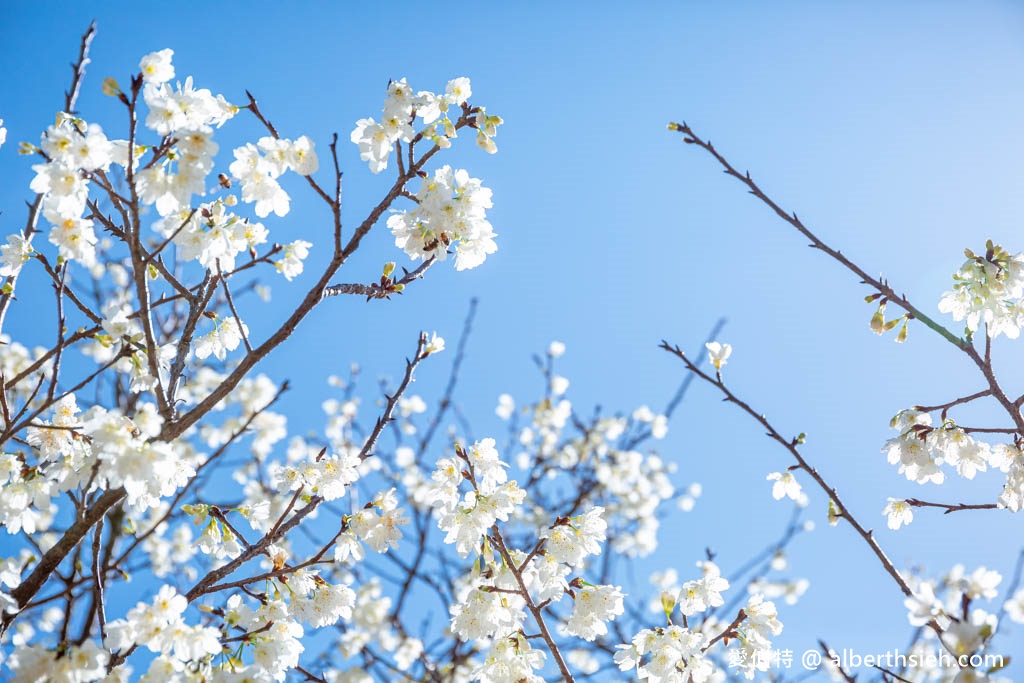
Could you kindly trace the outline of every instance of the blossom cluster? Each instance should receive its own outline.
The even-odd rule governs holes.
[[[395,238],[396,245],[413,258],[445,258],[449,247],[455,246],[457,270],[475,268],[497,249],[492,226],[486,219],[486,209],[491,208],[491,191],[465,171],[444,166],[426,177],[413,197],[417,205],[412,211],[399,211],[389,218],[387,224]],[[477,144],[490,153],[497,151],[493,138],[502,118],[487,114],[483,107],[471,108],[467,101],[472,94],[470,79],[462,77],[449,81],[442,95],[427,91],[414,91],[404,78],[389,83],[380,123],[372,118],[360,119],[350,136],[374,174],[386,169],[392,151],[402,155],[401,143],[408,145],[412,164],[411,150],[418,141],[425,140],[440,148],[448,148],[463,120],[477,131]],[[453,111],[459,113],[454,123],[448,114]],[[417,120],[424,126],[416,131]]]
[[[48,528],[53,520],[51,510],[53,498],[67,491],[73,491],[87,484],[104,489],[125,487],[128,506],[146,508],[158,505],[161,498],[172,495],[194,475],[200,456],[174,444],[157,440],[163,421],[152,404],[142,404],[132,419],[115,409],[109,410],[96,406],[81,414],[74,395],[70,393],[56,403],[49,420],[41,420],[27,430],[27,441],[33,448],[37,460],[31,462],[16,454],[3,454],[0,458],[0,520],[9,534],[24,530],[29,533]]]
[[[464,477],[459,461],[451,458],[440,459],[432,476],[435,485],[432,498],[438,514],[438,526],[446,534],[445,543],[454,543],[459,554],[463,557],[479,550],[480,542],[496,521],[508,521],[509,517],[524,500],[525,494],[515,481],[507,481],[506,466],[499,458],[493,439],[488,438],[474,444],[465,450],[459,449],[460,458],[468,464],[473,477],[471,489],[460,495],[460,486]]]
[[[414,91],[405,78],[389,83],[380,123],[372,118],[360,119],[350,136],[351,141],[359,147],[361,159],[367,162],[371,171],[376,174],[387,168],[390,155],[398,143],[414,144],[418,140],[426,140],[440,148],[450,147],[452,138],[457,137],[457,122],[460,116],[473,114],[471,126],[477,129],[477,144],[490,153],[497,151],[493,141],[497,126],[504,122],[499,116],[487,115],[483,108],[469,108],[468,101],[472,94],[470,79],[460,76],[448,82],[444,93],[438,94],[428,91]],[[451,110],[459,113],[454,123],[450,117]],[[418,118],[423,127],[419,130],[414,129]]]
[[[988,336],[993,338],[1003,334],[1012,339],[1017,338],[1024,323],[1024,253],[1013,255],[1000,246],[988,240],[984,254],[978,255],[966,249],[967,260],[953,276],[954,285],[952,290],[944,294],[939,304],[939,311],[951,314],[956,321],[964,320],[967,330],[972,333],[976,332],[981,324],[985,324]]]
[[[533,671],[543,663],[543,657],[523,647],[508,648],[523,630],[528,606],[536,603],[557,604],[568,594],[572,599],[572,609],[563,626],[567,633],[590,642],[608,633],[607,623],[624,612],[624,595],[619,586],[590,584],[581,577],[569,580],[571,572],[583,570],[590,556],[599,554],[608,529],[600,506],[571,517],[561,517],[538,533],[537,549],[530,553],[506,548],[502,535],[494,535],[497,521],[509,521],[527,494],[506,477],[507,464],[501,460],[492,438],[486,438],[465,448],[456,447],[456,458],[443,458],[437,463],[430,492],[440,529],[447,532],[445,543],[453,543],[461,556],[475,555],[480,558],[464,581],[464,590],[458,602],[451,607],[451,628],[463,641],[480,640],[490,643],[485,664],[474,672],[474,679],[486,683],[511,680],[508,676],[513,674],[529,681],[542,681]],[[463,482],[469,482],[465,495],[459,495]]]
[[[924,628],[912,647],[915,652],[934,652],[938,648],[953,655],[952,664],[962,657],[966,663],[972,655],[985,653],[992,648],[992,638],[1004,617],[1018,624],[1024,623],[1024,590],[1018,590],[997,610],[977,606],[979,602],[994,600],[998,595],[1002,577],[999,573],[982,566],[969,572],[963,565],[957,565],[938,580],[915,575],[910,582],[913,594],[905,600],[909,624],[919,627],[935,624],[941,629],[941,635],[936,635],[935,630]],[[920,659],[927,664],[906,674],[912,683],[946,680],[979,680],[991,683],[1009,683],[1010,679],[988,672],[957,667],[951,668],[945,663],[933,657]]]
[[[676,488],[672,480],[677,465],[652,451],[645,452],[640,446],[648,439],[662,440],[668,432],[668,418],[646,406],[640,406],[629,415],[599,416],[578,435],[572,431],[579,423],[571,401],[564,396],[570,380],[554,373],[553,362],[565,353],[565,345],[554,341],[546,354],[552,366],[548,371],[546,396],[540,401],[517,408],[513,398],[506,394],[499,397],[496,414],[516,427],[517,446],[521,449],[515,458],[517,466],[537,479],[549,480],[555,486],[561,481],[565,472],[573,472],[581,479],[591,478],[596,481],[595,494],[599,492],[605,518],[614,530],[612,545],[616,552],[630,557],[645,556],[657,547],[660,522],[656,512],[662,504],[676,496]],[[538,526],[545,525],[549,512],[529,490],[524,505]],[[680,500],[681,506],[693,506],[693,496]]]
[[[453,170],[447,165],[436,170],[432,176],[425,178],[415,196],[416,206],[412,211],[394,213],[386,222],[395,238],[395,244],[414,259],[445,258],[449,247],[454,244],[456,270],[476,268],[491,254],[497,250],[492,226],[486,219],[486,210],[492,206],[492,191],[482,186],[479,179],[471,178],[466,170]]]
[[[114,652],[125,652],[137,645],[146,646],[151,652],[169,655],[183,663],[202,659],[221,652],[220,631],[214,628],[186,625],[183,616],[188,604],[186,598],[178,593],[172,586],[162,586],[151,604],[141,603],[127,613],[125,618],[110,622],[107,626],[107,647]]]
[[[289,170],[304,176],[312,175],[320,165],[314,149],[314,143],[304,135],[294,141],[273,137],[261,137],[256,145],[249,143],[234,150],[235,161],[230,165],[229,170],[233,177],[241,182],[242,190],[242,202],[255,203],[254,212],[261,218],[267,217],[271,211],[281,218],[290,211],[290,198],[276,179]]]
[[[958,475],[972,480],[978,472],[984,472],[991,468],[1006,473],[1006,480],[997,501],[999,507],[1015,511],[1024,507],[1024,456],[1015,444],[989,444],[975,438],[947,417],[941,426],[933,426],[931,414],[913,409],[899,411],[889,425],[900,434],[888,440],[883,448],[891,464],[898,465],[899,471],[912,481],[922,484],[930,482],[940,484],[945,480],[945,465],[954,468]],[[890,518],[890,526],[909,522],[912,517],[901,505],[890,503],[890,512],[895,516]]]
[[[85,123],[82,119],[61,113],[43,135],[40,150],[48,161],[32,166],[36,174],[29,188],[42,196],[41,208],[44,217],[52,226],[48,234],[49,241],[58,248],[61,259],[77,261],[88,267],[94,264],[97,239],[92,220],[84,216],[89,194],[89,173],[108,170],[112,163],[127,163],[127,156],[122,153],[128,146],[124,141],[113,142],[109,140],[98,125]],[[8,237],[7,250],[4,254],[5,274],[14,275],[30,254],[30,247],[21,235]]]
[[[702,578],[686,582],[679,590],[662,590],[660,607],[668,621],[668,626],[642,630],[633,637],[630,643],[618,645],[614,660],[622,671],[635,670],[637,678],[655,683],[678,683],[717,680],[720,673],[710,652],[716,641],[736,639],[728,657],[747,679],[753,679],[758,671],[766,671],[771,661],[772,638],[780,634],[783,627],[777,616],[776,606],[752,585],[750,597],[733,623],[723,623],[714,613],[724,602],[721,593],[730,587],[729,582],[723,578],[717,565],[709,561],[698,563]],[[683,615],[685,627],[673,624],[672,616],[677,609]],[[699,615],[705,615],[699,624],[694,622]]]

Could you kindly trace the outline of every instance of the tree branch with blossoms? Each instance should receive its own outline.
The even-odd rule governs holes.
[[[971,510],[994,509],[1017,511],[1024,507],[1024,417],[1017,402],[1003,389],[993,363],[993,339],[1001,334],[1016,339],[1024,322],[1024,254],[1013,255],[989,239],[982,254],[965,249],[967,259],[953,277],[953,289],[942,296],[938,309],[965,323],[962,338],[920,310],[882,278],[874,278],[844,254],[825,243],[793,213],[786,212],[752,178],[749,172],[742,173],[709,142],[701,138],[688,124],[671,123],[668,129],[682,133],[683,141],[710,154],[728,176],[737,179],[753,195],[810,242],[810,246],[830,256],[875,291],[864,299],[878,307],[870,321],[870,330],[880,335],[903,324],[894,341],[906,342],[909,322],[916,319],[966,355],[981,375],[987,387],[944,403],[916,406],[898,412],[889,425],[900,433],[884,445],[890,463],[899,466],[899,472],[918,484],[941,484],[945,479],[944,466],[952,467],[963,478],[970,479],[992,467],[1007,474],[1003,490],[994,503],[936,503],[915,497],[891,498],[883,511],[893,531],[913,521],[913,508],[939,508],[946,514]],[[784,439],[765,418],[736,396],[723,383],[721,370],[732,348],[717,342],[708,345],[716,375],[703,372],[678,349],[663,342],[662,346],[685,362],[688,371],[712,384],[766,429],[768,436],[789,450],[798,463],[784,473],[773,473],[775,498],[798,494],[799,485],[791,472],[804,470],[829,497],[831,522],[845,517],[871,549],[906,596],[909,622],[919,629],[910,649],[918,649],[936,642],[951,653],[984,654],[991,645],[997,619],[980,608],[968,614],[968,606],[977,600],[992,600],[1000,575],[981,566],[968,577],[957,574],[964,569],[958,566],[940,582],[897,571],[869,531],[848,512],[835,491],[799,453],[802,437]],[[982,399],[994,399],[1012,427],[977,427],[957,423],[950,413]],[[1009,435],[1011,443],[988,444],[978,438],[982,434]],[[897,319],[887,319],[886,307],[891,303],[905,312]],[[974,666],[961,661],[957,666],[974,675]],[[984,342],[979,344],[975,334],[983,328]],[[897,673],[886,671],[882,674],[906,681]],[[941,424],[933,427],[932,414],[937,413]],[[937,596],[941,589],[949,594],[945,602]],[[941,669],[923,675],[941,677]],[[838,674],[850,678],[840,667]]]
[[[905,512],[910,507],[936,507],[948,512],[979,509],[1004,508],[1016,511],[1024,507],[1024,456],[1019,448],[1024,438],[1024,420],[1020,400],[1012,400],[1000,385],[992,361],[992,338],[1001,334],[1016,338],[1024,320],[1019,313],[1024,290],[1024,254],[1013,255],[989,240],[983,255],[965,249],[967,260],[954,276],[954,289],[944,295],[939,305],[940,311],[953,314],[955,320],[965,320],[965,337],[961,339],[913,306],[905,295],[897,296],[886,280],[869,277],[861,267],[825,243],[807,228],[795,214],[787,213],[754,182],[748,172],[742,174],[708,142],[699,137],[688,124],[672,124],[668,128],[682,133],[684,141],[709,153],[723,168],[724,172],[744,184],[750,192],[786,222],[811,241],[811,246],[823,252],[855,274],[877,292],[867,297],[868,302],[878,302],[878,309],[871,321],[871,329],[880,335],[903,320],[903,327],[896,340],[905,341],[908,321],[917,319],[963,352],[981,373],[989,388],[944,404],[916,408],[898,413],[890,425],[901,430],[901,437],[889,441],[889,460],[910,478],[920,482],[942,483],[944,476],[938,466],[943,460],[955,466],[961,476],[970,479],[979,471],[992,467],[1007,473],[1007,481],[996,504],[933,504],[918,500],[891,499],[887,510],[895,510],[895,528],[911,519]],[[961,426],[948,417],[949,409],[991,396],[1003,409],[1013,426],[1008,428],[982,428]],[[1009,434],[1014,443],[993,446],[969,437],[971,433]],[[886,321],[884,311],[889,301],[907,311],[901,319]],[[984,322],[984,350],[979,352],[973,336]],[[941,427],[932,429],[929,413],[940,411]]]

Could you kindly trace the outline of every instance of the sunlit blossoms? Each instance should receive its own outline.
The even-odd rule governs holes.
[[[163,586],[151,604],[141,603],[128,612],[124,620],[115,620],[108,625],[108,635],[106,644],[111,650],[124,652],[133,646],[140,645],[147,647],[150,651],[172,656],[178,660],[184,662],[203,659],[221,651],[219,630],[213,628],[187,625],[183,617],[187,604],[186,598],[180,595],[170,586]]]
[[[609,633],[607,623],[624,612],[623,600],[624,596],[619,587],[610,585],[600,586],[584,585],[575,596],[572,613],[566,624],[567,632],[592,642],[599,636]]]
[[[498,638],[494,639],[483,664],[473,672],[473,676],[479,681],[491,681],[495,683],[543,683],[544,679],[537,673],[544,666],[546,658],[544,652],[531,647],[530,643],[521,633],[514,633],[506,638]]]
[[[421,139],[442,148],[450,146],[450,139],[456,137],[457,123],[462,116],[474,115],[466,120],[478,131],[477,144],[493,154],[494,148],[492,139],[496,134],[496,127],[502,123],[501,117],[487,115],[482,108],[470,109],[467,103],[472,94],[469,78],[457,78],[449,81],[443,94],[426,91],[415,92],[404,79],[390,81],[380,123],[371,117],[359,120],[350,137],[359,148],[361,159],[368,162],[371,171],[376,174],[387,168],[389,157],[397,142],[412,144]]]
[[[686,477],[702,429],[723,445],[729,435],[700,422],[672,423],[689,382],[665,400],[594,408],[576,400],[588,384],[559,366],[567,345],[554,340],[536,356],[536,394],[516,397],[494,384],[483,397],[465,392],[458,379],[481,370],[471,362],[474,306],[460,328],[438,319],[438,331],[409,337],[407,355],[360,365],[346,354],[361,341],[384,348],[402,328],[391,313],[418,301],[431,264],[452,255],[456,271],[476,268],[496,251],[491,189],[441,158],[462,137],[493,155],[502,118],[473,103],[470,79],[454,78],[438,93],[414,90],[406,79],[390,81],[381,115],[359,119],[351,133],[362,172],[395,174],[361,220],[349,220],[363,199],[341,202],[342,170],[351,174],[356,152],[324,143],[330,132],[285,131],[273,99],[236,106],[183,72],[170,47],[144,55],[132,73],[94,85],[85,77],[91,28],[60,111],[21,152],[30,157],[29,214],[0,239],[0,325],[14,320],[22,340],[0,333],[0,522],[7,552],[0,555],[0,634],[5,680],[178,683],[431,681],[435,683],[534,683],[608,678],[680,683],[778,677],[783,612],[806,596],[836,604],[840,618],[864,606],[836,601],[798,574],[790,549],[821,519],[850,522],[901,590],[914,644],[967,657],[998,652],[1001,623],[1024,622],[1024,590],[991,567],[958,565],[938,579],[893,566],[874,535],[803,454],[804,436],[788,437],[725,385],[731,345],[708,341],[700,364],[666,343],[690,372],[758,422],[795,462],[766,464],[772,496],[793,511],[788,525],[741,558],[705,525],[676,526],[667,514],[695,508],[704,489]],[[986,503],[962,504],[890,497],[883,511],[890,529],[900,529],[931,508],[1021,510],[1024,498],[1020,404],[994,377],[993,350],[972,334],[1018,336],[1024,260],[990,243],[984,255],[969,254],[940,306],[969,329],[965,337],[940,332],[984,371],[981,391],[899,412],[884,452],[911,482],[938,485],[949,476],[992,483]],[[998,668],[969,665],[903,671],[907,681],[1000,682]],[[754,489],[714,513],[753,530],[768,491]],[[961,406],[983,398],[1010,411],[1010,427],[978,426]],[[633,580],[638,557],[697,564],[690,576],[662,564],[645,584]],[[370,327],[352,324],[338,298],[352,293],[381,317]],[[86,116],[78,89],[97,89],[115,114],[101,124]],[[905,304],[904,325],[925,315],[865,276],[880,310]],[[483,431],[472,423],[496,399],[501,432]],[[829,506],[808,510],[802,484],[820,486]],[[259,132],[243,138],[244,125],[223,138],[220,128],[243,116]],[[417,263],[414,270],[396,267],[391,241]],[[274,354],[285,343],[297,344],[292,359]],[[58,307],[41,316],[40,296]],[[364,243],[387,251],[355,254]]]
[[[1024,253],[1013,255],[989,239],[984,253],[980,255],[966,249],[967,259],[954,276],[953,290],[945,293],[939,304],[939,311],[951,314],[956,321],[965,321],[966,329],[975,333],[983,322],[990,338],[1003,334],[1016,340],[1024,323],[1024,310],[1020,300],[1024,293]]]
[[[941,426],[932,427],[931,415],[912,409],[900,411],[892,420],[889,426],[900,431],[900,435],[888,440],[883,450],[887,452],[889,463],[899,466],[899,471],[914,482],[942,484],[945,480],[947,466],[964,479],[974,479],[977,474],[992,469],[1005,473],[1005,482],[996,504],[1001,508],[1018,511],[1024,504],[1024,459],[1016,446],[1009,444],[990,444],[975,438],[966,430],[947,418]],[[908,524],[913,515],[908,510],[895,516],[890,515],[890,524]]]
[[[438,510],[438,526],[447,533],[445,543],[455,543],[458,553],[464,557],[478,549],[481,539],[496,521],[507,521],[518,505],[523,501],[525,494],[515,481],[506,481],[503,467],[498,463],[490,467],[481,467],[476,486],[460,497],[459,486],[462,476],[459,466],[456,462],[445,459],[439,461],[433,477],[436,487],[433,494]],[[479,449],[479,444],[469,450]]]
[[[546,539],[545,549],[554,560],[578,567],[587,555],[595,555],[601,552],[601,544],[606,538],[607,524],[602,516],[604,509],[597,507],[575,518],[566,519],[541,533],[541,537]]]
[[[705,345],[708,356],[709,362],[713,365],[716,370],[721,370],[727,362],[732,353],[732,346],[729,344],[724,344],[716,341],[706,343]]]
[[[397,212],[388,219],[387,224],[395,238],[395,244],[414,259],[445,258],[450,247],[455,250],[457,270],[475,268],[497,249],[492,226],[486,219],[486,209],[491,208],[491,191],[465,171],[444,166],[424,178],[414,198],[417,205],[413,210]],[[472,94],[469,78],[458,78],[449,82],[444,93],[439,95],[426,91],[415,92],[404,78],[389,84],[381,121],[370,118],[360,119],[350,138],[359,148],[362,160],[367,161],[372,172],[379,173],[387,167],[392,150],[399,156],[400,168],[404,168],[402,143],[411,151],[408,163],[412,164],[411,150],[419,142],[424,141],[439,148],[447,148],[463,124],[477,129],[477,144],[490,153],[497,151],[493,139],[502,121],[500,117],[487,114],[483,108],[471,108],[467,101]]]
[[[52,226],[48,233],[48,240],[58,248],[60,256],[65,259],[78,261],[88,266],[94,263],[97,237],[93,229],[93,221],[84,215],[90,187],[89,173],[108,168],[112,161],[113,147],[100,127],[62,113],[58,115],[56,122],[43,134],[40,149],[48,158],[48,162],[32,166],[36,174],[30,185],[31,189],[42,196],[42,214]]]
[[[175,74],[174,68],[172,64],[173,50],[169,49],[164,49],[159,51],[147,54],[141,60],[139,66],[143,79],[146,83],[162,84],[174,78]]]
[[[234,150],[235,161],[230,165],[229,171],[242,185],[242,201],[255,204],[254,213],[264,219],[272,212],[281,218],[290,211],[290,198],[277,179],[289,169],[301,175],[311,175],[319,166],[312,141],[304,136],[295,141],[270,137],[262,137],[255,146],[251,143]]]
[[[700,579],[686,582],[679,591],[676,601],[679,611],[685,616],[690,616],[724,604],[721,593],[729,588],[729,582],[721,576],[719,567],[708,560],[697,565],[702,569],[703,575]]]
[[[767,480],[772,481],[772,497],[776,500],[787,498],[800,502],[803,496],[802,487],[791,470],[785,472],[774,472],[767,475]]]
[[[249,294],[268,295],[255,273],[264,268],[293,281],[307,269],[314,242],[300,238],[277,244],[260,218],[287,216],[294,200],[287,175],[312,176],[321,170],[315,144],[307,135],[284,139],[267,121],[267,134],[234,148],[226,165],[214,132],[242,110],[187,76],[179,80],[171,48],[144,55],[135,74],[121,83],[109,76],[98,89],[130,111],[123,139],[110,139],[98,124],[61,112],[36,145],[22,143],[21,152],[37,156],[29,189],[38,195],[29,229],[8,235],[0,249],[5,310],[16,278],[38,261],[34,272],[55,288],[63,308],[58,347],[30,349],[4,336],[1,364],[5,450],[0,456],[0,521],[6,535],[29,536],[34,553],[0,559],[2,631],[88,531],[95,556],[67,558],[95,584],[93,611],[76,646],[54,639],[54,609],[39,620],[19,619],[8,664],[18,679],[96,680],[112,670],[110,680],[283,680],[298,664],[307,631],[350,620],[343,645],[354,654],[373,643],[393,657],[396,670],[409,671],[425,662],[424,642],[389,628],[392,599],[362,575],[368,552],[383,555],[403,549],[403,528],[412,523],[404,490],[383,484],[366,493],[358,489],[366,480],[380,484],[380,462],[348,407],[327,424],[330,450],[289,432],[285,416],[269,409],[284,390],[264,376],[245,377],[230,354],[243,346],[254,360],[281,341],[249,342],[250,331],[237,311],[252,311]],[[477,144],[492,152],[499,118],[467,105],[469,79],[455,79],[440,97],[391,87],[384,124],[388,135],[446,148],[462,126],[478,129]],[[459,269],[494,251],[485,214],[491,192],[464,174],[448,175],[450,222],[438,192],[433,223],[446,247],[457,243]],[[471,451],[490,500],[477,507],[480,520],[506,518],[524,494],[504,478],[492,440]],[[338,527],[313,560],[299,555],[293,532],[301,521],[317,521],[320,505],[351,507],[336,517]],[[542,667],[545,656],[524,642],[509,652],[495,645],[487,668],[496,676]],[[103,595],[136,575],[158,595],[119,616]],[[268,572],[266,579],[242,580],[230,595],[220,593],[215,571],[236,572]],[[401,413],[410,419],[429,410],[422,398],[401,399]],[[445,350],[443,337],[423,337],[420,360]],[[319,191],[337,217],[334,249],[341,250],[340,202]],[[362,680],[358,667],[327,672],[328,680]],[[550,586],[566,589],[564,571],[547,569]],[[197,583],[189,593],[162,583],[169,578]],[[213,474],[240,447],[248,456]],[[414,109],[426,127],[409,136]],[[44,577],[38,587],[24,584],[36,569]],[[77,534],[75,520],[85,531],[66,547],[56,543]],[[132,654],[141,648],[157,655],[140,660]],[[47,552],[58,558],[52,567],[40,561]],[[76,79],[89,61],[83,52]],[[262,596],[245,587],[260,582]],[[335,254],[331,274],[344,259]]]
[[[904,500],[890,498],[882,513],[887,516],[887,524],[890,529],[896,530],[905,525],[909,525],[913,520],[914,517],[912,507]]]
[[[274,264],[277,269],[286,279],[290,281],[303,272],[304,266],[304,259],[309,255],[309,248],[314,245],[304,240],[297,240],[283,247],[284,257]]]
[[[0,276],[17,276],[23,266],[29,259],[34,251],[29,240],[19,233],[7,236],[7,244],[0,246]]]
[[[209,203],[201,204],[197,210],[185,209],[169,214],[154,224],[153,229],[176,245],[181,259],[188,261],[194,260],[207,269],[217,273],[227,274],[234,270],[238,257],[266,243],[269,233],[262,223],[251,221],[235,213],[229,208],[232,203],[222,200]]]
[[[248,334],[248,327],[233,317],[225,317],[215,321],[213,329],[196,340],[195,353],[197,358],[204,359],[212,355],[219,360],[224,360],[228,352],[237,349],[244,336]]]
[[[739,671],[745,678],[752,679],[759,672],[767,671],[772,662],[773,647],[771,639],[782,631],[782,625],[776,617],[775,606],[760,593],[753,593],[732,624],[707,617],[697,626],[696,616],[725,603],[719,593],[729,588],[728,582],[720,577],[718,567],[709,561],[701,564],[705,576],[700,580],[687,582],[679,595],[679,606],[688,626],[674,625],[671,619],[674,601],[663,596],[662,604],[669,621],[668,626],[642,630],[634,636],[630,643],[618,645],[614,660],[622,671],[635,670],[637,678],[657,683],[680,683],[711,680],[718,674],[710,651],[716,642],[734,640],[732,646],[720,655],[727,659],[729,669]]]
[[[102,680],[106,675],[110,654],[94,641],[86,641],[80,646],[72,646],[60,656],[56,652],[41,646],[35,645],[20,648],[13,653],[6,663],[15,674],[15,680],[24,681],[58,680],[84,683],[88,681]]]
[[[492,206],[490,190],[482,186],[479,179],[471,178],[466,170],[454,170],[445,165],[423,181],[416,195],[417,205],[412,211],[393,214],[387,222],[397,245],[413,258],[445,258],[449,247],[453,246],[456,255],[455,264],[457,270],[475,268],[497,249],[491,224],[486,219],[486,210]]]

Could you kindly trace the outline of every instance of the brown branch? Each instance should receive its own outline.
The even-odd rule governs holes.
[[[463,326],[446,388],[433,418],[419,446],[417,461],[421,462],[434,434],[451,402],[458,380],[460,368],[464,358],[466,345],[471,332],[477,305],[477,299],[473,297]],[[418,531],[418,541],[416,554],[411,564],[406,571],[406,578],[398,592],[398,599],[393,612],[394,618],[398,621],[409,594],[412,583],[418,572],[427,549],[426,544],[429,525],[418,510],[416,516]]]
[[[428,342],[426,333],[420,333],[415,354],[411,360],[407,359],[404,376],[398,387],[391,396],[385,396],[386,402],[384,413],[377,420],[374,427],[359,453],[359,459],[364,460],[372,455],[373,448],[387,424],[393,421],[393,412],[400,399],[413,379],[414,371],[422,361],[429,355],[426,351]]]
[[[513,575],[520,589],[520,594],[524,600],[529,611],[537,624],[541,634],[559,669],[564,680],[568,683],[574,683],[574,678],[548,629],[541,609],[535,604],[522,576],[504,543],[499,530],[496,525],[492,530],[492,539],[502,558],[509,570]]]
[[[186,599],[191,602],[209,592],[210,588],[229,575],[248,561],[264,553],[269,546],[297,525],[307,516],[316,509],[323,499],[318,496],[313,496],[305,506],[293,514],[287,522],[277,526],[233,560],[210,572],[185,594]]]
[[[743,609],[740,609],[737,615],[734,619],[725,629],[709,640],[707,644],[701,649],[701,652],[706,652],[716,643],[721,640],[734,637],[740,624],[745,620],[747,615]]]
[[[100,568],[100,551],[103,527],[103,518],[95,527],[92,549],[92,569],[94,577],[93,588],[93,607],[98,618],[101,641],[106,641],[106,628],[104,575]],[[112,528],[111,534],[115,533]]]
[[[872,532],[864,528],[851,513],[839,497],[835,488],[828,484],[815,468],[811,466],[798,449],[796,439],[787,439],[780,434],[764,415],[757,412],[747,403],[738,397],[718,378],[713,378],[694,365],[678,347],[674,347],[663,341],[660,347],[682,360],[689,371],[710,384],[718,388],[728,401],[737,406],[765,428],[768,436],[788,450],[796,461],[799,468],[805,471],[834,504],[840,516],[849,523],[877,557],[885,570],[893,579],[904,594],[909,597],[913,595],[913,591],[874,538]]]
[[[229,308],[233,315],[243,342],[248,353],[252,353],[253,350],[248,337],[245,326],[237,310],[226,279],[221,276],[220,280]],[[218,262],[218,270],[219,268],[219,260]]]
[[[933,412],[937,410],[941,410],[943,419],[945,419],[946,414],[950,408],[967,403],[986,396],[990,396],[992,393],[991,389],[986,389],[964,397],[958,398],[946,403],[940,404],[933,406],[913,406],[913,409],[922,412]]]
[[[23,609],[64,559],[79,543],[92,527],[100,521],[112,507],[124,497],[125,493],[123,487],[104,492],[64,533],[54,546],[46,552],[26,579],[9,593],[17,602]],[[17,614],[5,614],[0,623],[0,633],[6,630]]]
[[[905,295],[899,294],[884,279],[871,277],[860,267],[837,250],[826,244],[804,225],[796,214],[786,212],[755,183],[748,172],[741,173],[707,141],[703,140],[685,123],[671,123],[669,128],[681,132],[685,143],[699,147],[712,156],[722,167],[724,172],[742,183],[748,191],[811,242],[810,246],[825,253],[857,276],[862,283],[871,287],[888,301],[905,310],[909,318],[917,319],[966,354],[984,375],[992,394],[1008,413],[1020,434],[1024,435],[1024,418],[1019,409],[1020,405],[1007,396],[996,379],[991,363],[989,342],[987,342],[984,358],[969,340],[962,339],[912,305]]]
[[[403,268],[404,273],[403,277],[397,280],[383,276],[380,282],[367,284],[336,284],[325,288],[323,294],[324,298],[344,294],[350,294],[362,296],[366,296],[368,301],[372,299],[389,299],[392,294],[401,294],[406,286],[415,280],[423,278],[426,272],[436,261],[436,256],[431,256],[413,271],[409,271]]]
[[[136,108],[142,84],[141,78],[132,78],[131,95],[128,104],[128,162],[125,169],[127,185],[130,191],[130,200],[128,208],[130,223],[125,225],[124,240],[128,248],[132,264],[132,278],[139,307],[139,318],[144,336],[148,368],[155,385],[152,392],[157,400],[158,412],[165,421],[173,418],[173,406],[169,403],[166,390],[160,379],[159,366],[159,352],[152,320],[148,268],[145,259],[147,255],[142,245],[140,211],[140,202],[134,178],[134,159],[137,130]]]
[[[964,504],[966,503],[952,504],[938,503],[925,501],[915,498],[905,499],[907,504],[913,507],[929,507],[943,509],[945,514],[949,514],[954,512],[970,510],[998,509],[998,505],[994,503],[976,504]]]
[[[454,391],[458,382],[459,375],[469,337],[472,331],[472,325],[475,317],[478,301],[475,297],[471,299],[469,309],[463,323],[463,328],[460,336],[448,381],[436,412],[424,435],[419,444],[419,457],[424,455],[446,412],[451,405]]]
[[[70,88],[65,93],[64,111],[69,114],[76,113],[75,109],[86,67],[90,63],[89,54],[92,42],[96,34],[96,21],[93,20],[81,38],[78,56],[75,62],[71,64],[73,74]]]
[[[208,574],[186,593],[186,598],[191,602],[205,594],[216,590],[221,581],[251,559],[265,552],[267,547],[300,523],[302,519],[312,512],[324,500],[319,496],[312,496],[306,506],[284,521],[303,492],[301,486],[293,496],[288,507],[268,533],[256,543],[249,546],[238,557]],[[425,333],[420,333],[416,352],[412,360],[407,360],[405,374],[399,387],[393,395],[388,397],[384,413],[377,421],[373,430],[367,439],[359,454],[359,459],[365,459],[371,455],[374,445],[385,427],[393,418],[393,412],[400,398],[413,380],[413,373],[420,362],[429,355],[426,351],[428,341]],[[318,553],[317,562],[330,546],[333,540]]]

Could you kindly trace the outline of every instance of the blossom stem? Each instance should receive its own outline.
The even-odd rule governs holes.
[[[752,178],[749,172],[741,173],[709,142],[702,139],[685,123],[675,125],[675,129],[683,134],[685,142],[695,145],[712,155],[723,168],[725,173],[737,179],[747,187],[749,192],[770,208],[782,219],[811,241],[811,246],[825,253],[859,277],[863,283],[869,285],[897,306],[903,309],[912,317],[917,319],[954,345],[963,350],[971,346],[969,342],[957,336],[912,305],[906,297],[898,294],[884,279],[874,278],[839,251],[829,246],[804,225],[795,212],[789,213],[782,209],[775,201],[765,194]]]
[[[505,545],[500,532],[496,525],[492,530],[492,539],[503,560],[516,580],[520,588],[520,593],[539,628],[540,632],[560,671],[566,683],[575,683],[575,680],[565,661],[558,647],[547,628],[542,611],[534,602],[527,588],[521,572],[514,561]]]
[[[945,515],[954,512],[969,510],[997,509],[998,505],[994,503],[978,504],[967,504],[963,503],[955,504],[938,503],[925,501],[914,498],[904,500],[907,504],[913,507],[930,507],[943,509]]]
[[[872,532],[864,528],[849,511],[838,495],[836,489],[828,484],[815,468],[811,466],[797,448],[795,440],[788,440],[780,434],[764,415],[756,411],[747,403],[738,397],[721,381],[708,375],[693,364],[678,347],[674,347],[663,341],[661,347],[683,361],[688,371],[718,388],[728,401],[736,405],[766,429],[768,436],[788,450],[801,468],[808,474],[835,505],[841,517],[849,523],[876,555],[886,571],[894,580],[905,595],[909,597],[913,595],[913,591],[874,538]]]

